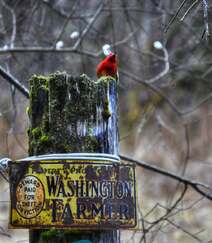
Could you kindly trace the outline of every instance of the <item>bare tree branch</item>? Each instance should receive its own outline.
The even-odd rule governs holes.
[[[170,67],[169,62],[169,57],[167,49],[163,46],[162,49],[164,53],[164,57],[163,60],[165,64],[164,70],[163,70],[158,74],[154,77],[150,79],[145,81],[147,83],[153,83],[159,80],[165,76],[169,71]]]
[[[11,238],[11,235],[6,232],[4,228],[0,226],[0,234],[9,238]]]
[[[179,7],[175,14],[171,19],[164,30],[165,34],[166,33],[172,24],[178,16],[180,12],[187,0],[183,0],[183,1]]]
[[[13,85],[14,85],[14,87],[18,89],[26,98],[29,98],[29,90],[14,77],[10,74],[2,67],[0,65],[0,75],[8,82]]]
[[[44,53],[47,52],[52,53],[50,52],[67,53],[72,53],[72,52],[76,54],[81,54],[86,55],[92,57],[96,57],[95,53],[89,52],[78,50],[73,49],[75,48],[62,48],[58,49],[54,47],[45,47],[37,46],[39,47],[31,46],[25,46],[27,47],[23,47],[7,48],[0,48],[0,53],[4,54],[11,53],[20,53],[29,52],[31,53],[36,52],[40,52]]]
[[[130,78],[131,78],[137,82],[140,83],[145,86],[152,90],[153,92],[159,94],[167,103],[176,113],[176,114],[181,116],[182,114],[182,112],[178,110],[177,106],[158,88],[155,86],[151,84],[141,80],[140,78],[133,74],[123,70],[119,68],[119,72],[129,77]]]
[[[53,47],[58,41],[62,36],[65,30],[65,29],[74,13],[76,8],[78,4],[77,0],[73,5],[71,11],[71,12],[67,18],[66,19],[63,25],[59,34],[54,42],[54,43]]]
[[[120,155],[120,158],[126,161],[132,162],[136,164],[137,165],[141,166],[146,169],[160,174],[171,178],[191,187],[197,192],[206,198],[212,201],[212,187],[206,184],[198,182],[198,181],[191,180],[187,178],[180,176],[179,176],[174,173],[160,168],[154,165],[151,165],[145,162],[140,160],[136,160],[131,158],[124,155]],[[209,193],[206,192],[202,189],[200,188],[203,188],[209,191],[211,192]]]
[[[145,220],[149,225],[150,223],[150,225],[147,229],[146,227],[145,233],[147,233],[154,227],[161,222],[162,222],[166,219],[167,219],[169,215],[177,206],[182,200],[185,195],[187,191],[187,184],[184,184],[184,188],[180,195],[170,208],[167,208],[165,214],[161,216],[157,219],[151,222],[149,222]],[[143,237],[140,239],[140,243],[143,241],[144,237],[144,234]],[[161,227],[160,225],[159,227]]]
[[[172,225],[176,228],[179,229],[191,237],[199,242],[202,242],[202,240],[194,234],[189,232],[189,231],[184,229],[183,227],[178,224],[174,222],[172,221],[174,220],[169,220],[168,218],[164,219],[168,222],[170,222],[168,223]]]
[[[183,21],[185,18],[195,6],[196,4],[200,2],[200,0],[195,0],[189,7],[182,17],[181,17],[180,21]]]
[[[97,19],[100,13],[101,13],[104,6],[104,5],[102,2],[96,12],[92,18],[89,22],[85,29],[83,30],[81,35],[80,36],[80,37],[75,44],[73,48],[75,51],[79,46],[80,44],[83,40],[87,33],[90,29],[94,23]]]
[[[12,30],[10,42],[10,47],[13,48],[15,44],[16,32],[16,17],[14,9],[13,9],[3,0],[2,1],[2,3],[5,8],[11,13],[12,17]]]
[[[202,105],[207,102],[212,98],[212,93],[211,93],[207,96],[201,100],[197,104],[190,108],[184,111],[179,110],[176,104],[163,93],[162,90],[161,90],[152,84],[145,81],[143,81],[138,77],[132,73],[130,73],[122,69],[119,69],[119,72],[125,75],[135,81],[142,84],[143,85],[150,89],[155,93],[156,93],[162,97],[166,102],[173,110],[179,116],[183,116],[187,115],[192,112],[193,112],[197,109]]]
[[[204,24],[205,28],[204,33],[206,37],[207,42],[210,36],[209,28],[208,17],[208,1],[206,0],[202,0],[203,8],[203,14]]]

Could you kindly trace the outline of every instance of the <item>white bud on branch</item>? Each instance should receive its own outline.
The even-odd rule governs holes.
[[[71,33],[70,36],[71,39],[75,39],[79,37],[79,32],[77,31],[75,31]]]
[[[64,46],[64,42],[62,41],[58,41],[56,44],[56,49],[59,49],[63,47]]]
[[[105,56],[108,56],[111,52],[111,46],[108,44],[106,44],[102,46],[102,49]]]
[[[161,42],[159,41],[155,41],[153,44],[154,48],[160,50],[164,47],[163,46]]]

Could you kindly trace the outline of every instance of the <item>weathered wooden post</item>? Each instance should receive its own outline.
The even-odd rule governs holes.
[[[121,166],[119,162],[118,153],[117,99],[117,84],[115,79],[108,77],[102,78],[95,82],[84,75],[73,77],[64,73],[57,73],[47,77],[34,75],[30,81],[30,100],[29,115],[30,119],[29,138],[29,155],[33,157],[13,163],[10,167],[11,197],[12,199],[11,224],[18,227],[39,228],[30,230],[30,243],[47,242],[74,242],[80,240],[88,240],[84,242],[119,242],[119,227],[127,228],[135,226],[135,197],[134,172],[131,166]]]

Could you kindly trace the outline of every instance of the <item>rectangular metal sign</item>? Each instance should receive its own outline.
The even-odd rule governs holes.
[[[10,182],[11,204],[10,224],[14,227],[25,228],[45,228],[54,227],[62,228],[71,227],[80,229],[85,228],[95,229],[100,228],[108,229],[115,228],[133,228],[136,224],[136,208],[135,185],[135,170],[133,165],[125,165],[117,163],[107,162],[102,163],[90,161],[76,161],[66,160],[56,161],[19,161],[11,162],[9,166],[10,174]]]

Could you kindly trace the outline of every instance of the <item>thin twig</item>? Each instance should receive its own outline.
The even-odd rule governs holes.
[[[9,238],[12,236],[6,232],[5,232],[4,228],[0,226],[0,231],[1,229],[0,234],[0,235],[7,236]]]
[[[3,179],[9,183],[9,179],[6,177],[2,171],[0,171],[0,175],[1,175]]]
[[[185,18],[195,6],[198,2],[199,3],[200,0],[197,0],[195,1],[191,4],[187,10],[181,18],[180,21],[184,21]]]
[[[207,0],[202,0],[203,8],[203,12],[204,24],[205,28],[204,31],[204,35],[206,36],[206,40],[207,42],[210,36],[209,28],[208,17],[208,4]]]
[[[124,10],[126,10],[132,12],[141,12],[145,14],[159,15],[162,14],[158,11],[152,11],[147,9],[136,7],[125,7],[127,8],[119,7],[115,7],[111,8],[107,7],[105,7],[101,10],[106,12],[110,11],[121,12]],[[49,2],[42,0],[42,3],[46,6],[48,7],[53,11],[59,16],[65,18],[67,18],[69,14],[64,11],[60,11]],[[89,14],[89,15],[76,16],[72,16],[73,19],[85,18],[89,18],[93,16],[94,15]]]
[[[97,19],[100,13],[101,13],[104,6],[103,2],[101,5],[100,3],[100,5],[96,12],[92,18],[89,22],[85,29],[83,30],[81,35],[80,37],[76,42],[73,48],[75,50],[79,47],[80,43],[81,43],[88,32],[94,23]]]
[[[131,20],[129,12],[127,9],[127,0],[125,1],[126,0],[122,0],[122,4],[121,2],[122,5],[126,20],[130,29],[130,32],[133,33],[134,31],[134,26]],[[135,35],[134,37],[134,41],[138,49],[141,49],[138,39]],[[140,28],[139,26],[136,28]]]
[[[5,8],[11,13],[12,17],[12,30],[10,42],[10,47],[13,48],[15,43],[16,33],[16,17],[14,9],[13,9],[3,0],[2,1],[2,3]]]
[[[173,211],[182,200],[185,195],[187,191],[187,184],[184,184],[184,189],[180,195],[170,208],[167,208],[165,214],[160,217],[157,219],[151,222],[149,222],[147,223],[152,224],[147,228],[146,229],[146,233],[147,233],[154,227],[159,223],[164,221],[167,217],[168,219],[169,214]],[[140,243],[143,241],[143,240],[144,235],[140,240]],[[161,226],[158,227],[161,228]]]
[[[0,48],[0,52],[1,54],[16,53],[25,53],[31,52],[29,53],[38,52],[46,53],[44,52],[51,53],[55,53],[53,52],[62,53],[72,53],[81,55],[85,55],[94,58],[98,57],[102,54],[102,50],[96,53],[83,50],[77,50],[72,47],[62,48],[58,49],[54,47],[49,47],[35,46],[17,47],[17,46],[14,48]],[[126,37],[119,41],[116,41],[113,45],[112,43],[111,47],[116,47],[122,45],[126,43],[137,33],[140,28],[141,27],[139,27],[134,30],[134,31],[129,33]],[[161,57],[161,61],[165,59]]]
[[[184,161],[183,166],[182,176],[183,175],[184,175],[188,162],[190,158],[190,144],[189,129],[188,124],[184,124],[185,137],[186,145],[186,152]]]
[[[54,47],[50,47],[34,46],[28,46],[24,47],[6,48],[0,48],[0,52],[1,54],[16,53],[24,53],[31,52],[29,53],[38,52],[43,52],[41,53],[47,52],[52,53],[50,52],[67,53],[65,52],[70,53],[80,54],[86,55],[92,57],[96,57],[96,56],[93,52],[89,52],[78,50],[76,50],[72,48],[64,48],[58,49]]]
[[[133,74],[125,71],[119,68],[119,72],[131,78],[137,82],[142,84],[161,96],[167,103],[176,113],[176,114],[180,116],[187,115],[195,110],[205,103],[209,101],[212,97],[212,93],[203,99],[197,104],[189,109],[185,111],[181,111],[177,108],[176,104],[172,101],[158,88],[150,83],[145,82],[147,81],[142,81],[140,78]],[[28,89],[10,74],[0,66],[0,75],[6,80],[10,83],[14,85],[26,98],[29,98],[29,93]],[[69,51],[73,51],[77,53],[80,53],[80,51],[75,50],[68,48],[68,51],[64,48],[56,50],[59,51],[63,51],[61,52]],[[44,49],[43,48],[39,49],[35,48],[32,50],[36,51],[40,51]],[[47,48],[47,51],[55,51],[55,49],[51,48]],[[87,55],[91,55],[92,57],[96,57],[96,55],[91,53],[87,53]],[[27,50],[22,49],[26,52]]]
[[[197,192],[206,198],[212,201],[212,194],[207,193],[201,189],[200,189],[201,187],[208,190],[212,192],[212,188],[208,185],[200,182],[191,180],[185,177],[180,176],[174,173],[160,168],[154,165],[151,165],[145,162],[140,160],[136,160],[131,158],[124,155],[120,155],[120,158],[126,161],[128,161],[136,164],[137,165],[141,166],[146,169],[160,174],[168,177],[190,186],[191,187]]]
[[[185,195],[187,191],[187,184],[184,184],[184,188],[180,195],[170,208],[168,208],[166,209],[166,213],[162,216],[155,220],[151,222],[148,223],[153,225],[154,224],[156,224],[160,222],[160,221],[165,219],[166,218],[167,218],[171,211],[172,212],[182,200]]]
[[[29,90],[14,77],[9,73],[2,67],[0,65],[0,75],[7,81],[20,91],[26,98],[29,98]]]
[[[163,60],[165,64],[164,70],[163,70],[158,74],[154,77],[148,80],[145,81],[148,83],[153,83],[159,80],[165,76],[169,71],[170,67],[169,61],[169,57],[167,49],[164,46],[162,49],[164,53],[164,57]]]
[[[122,45],[126,43],[134,36],[135,36],[135,35],[138,31],[140,28],[139,26],[138,28],[137,28],[128,34],[126,37],[119,41],[117,41],[110,46],[112,47],[116,47],[120,45]]]
[[[145,81],[142,81],[139,77],[132,73],[130,73],[124,70],[119,68],[119,73],[121,73],[127,76],[133,80],[145,86],[150,89],[155,93],[156,93],[162,97],[170,107],[171,108],[175,111],[178,116],[183,116],[188,115],[188,114],[193,112],[205,103],[209,101],[212,97],[212,93],[210,94],[206,97],[199,101],[200,102],[196,104],[192,107],[186,110],[182,111],[178,109],[176,104],[170,99],[158,88],[152,84]]]
[[[176,114],[181,116],[182,115],[180,111],[179,111],[177,107],[163,92],[158,88],[152,84],[146,82],[141,80],[140,78],[133,74],[125,71],[119,68],[119,73],[121,73],[127,76],[137,82],[140,83],[145,86],[152,90],[153,92],[159,94],[167,103],[176,113]]]
[[[196,104],[190,108],[186,110],[181,112],[182,115],[186,115],[192,112],[193,112],[201,106],[209,101],[212,97],[212,93],[210,94],[201,100]]]
[[[65,29],[74,13],[75,13],[75,10],[78,5],[78,3],[76,0],[72,7],[71,12],[67,18],[66,19],[63,25],[59,34],[54,42],[54,45],[52,46],[56,46],[55,45],[62,36],[65,30]]]
[[[164,219],[170,224],[176,228],[179,229],[185,233],[199,242],[202,242],[202,240],[196,236],[196,235],[191,233],[183,228],[183,227],[178,224],[174,223],[173,220],[169,220],[168,218]]]
[[[166,33],[172,24],[175,20],[179,14],[179,13],[183,7],[187,0],[183,0],[183,1],[175,14],[171,19],[164,30],[165,34]]]

